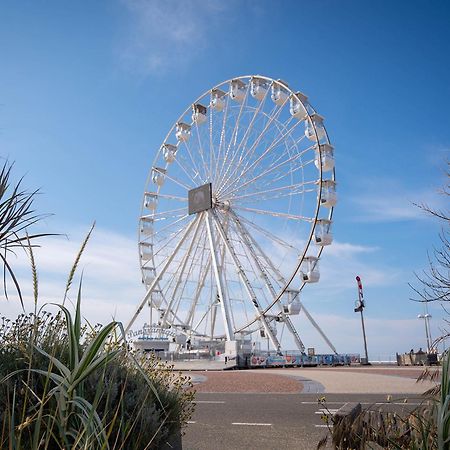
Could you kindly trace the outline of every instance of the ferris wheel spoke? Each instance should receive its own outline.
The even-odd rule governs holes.
[[[154,168],[155,171],[162,174],[166,178],[177,184],[179,186],[187,190],[193,189],[192,188],[193,186],[192,185],[188,185],[184,183],[178,179],[174,176],[173,175],[169,175],[168,172],[167,172],[164,173],[157,169],[159,168]]]
[[[291,167],[288,171],[279,173],[279,174],[275,173],[274,175],[278,175],[273,179],[275,184],[276,183],[281,180],[297,172],[302,171],[308,166],[314,163],[315,159],[310,159],[312,160],[307,161],[302,164],[295,167]],[[320,181],[317,179],[313,181],[310,183],[316,184]]]
[[[199,219],[196,226],[191,240],[189,246],[182,259],[175,273],[178,274],[177,280],[170,299],[167,310],[162,320],[163,327],[167,324],[168,315],[167,317],[167,311],[171,310],[175,301],[179,289],[182,283],[184,272],[191,256],[192,251],[199,231],[203,222]]]
[[[177,224],[181,222],[185,219],[189,218],[189,216],[190,215],[186,214],[185,215],[167,224],[155,231],[152,235],[154,237],[161,236],[167,229],[172,227]]]
[[[162,194],[158,192],[157,193],[153,192],[145,192],[144,195],[150,195],[155,196],[158,200],[159,198],[177,201],[186,202],[188,201],[188,198],[186,197],[175,196],[173,195]]]
[[[285,148],[283,152],[272,162],[266,170],[254,176],[256,169],[270,153],[266,151],[264,155],[257,161],[251,169],[251,171],[246,170],[246,173],[254,178],[248,178],[243,175],[236,181],[243,181],[240,185],[236,186],[230,185],[223,195],[229,195],[234,192],[241,189],[249,184],[253,183],[256,179],[260,179],[269,174],[280,169],[285,164],[293,163],[296,160],[309,152],[314,146],[310,146],[291,156],[287,159],[282,160],[286,155],[290,155],[291,152],[304,137],[301,137],[295,144],[288,148]],[[301,170],[315,160],[313,160],[306,163],[297,164],[295,165],[291,164],[291,169],[288,171],[281,172],[282,175],[287,176],[291,174],[293,170]],[[271,182],[275,183],[276,179],[271,178]],[[278,161],[283,160],[282,163]]]
[[[232,212],[233,219],[242,233],[246,235],[246,238],[261,256],[264,261],[264,265],[269,268],[270,268],[274,275],[273,278],[279,282],[283,282],[283,286],[286,283],[283,276],[277,267],[276,267],[271,258],[268,257],[260,245],[252,235],[247,229],[243,223],[242,219],[238,216]]]
[[[240,200],[245,199],[252,198],[260,196],[265,200],[272,198],[279,198],[277,197],[263,197],[267,194],[275,193],[281,196],[297,195],[298,194],[308,192],[315,192],[315,189],[309,191],[304,189],[298,191],[298,188],[304,188],[305,186],[317,184],[314,180],[309,182],[303,182],[292,184],[270,189],[264,190],[258,190],[254,192],[244,194],[232,197],[233,204],[241,204]]]
[[[204,151],[202,141],[200,137],[200,134],[198,125],[196,125],[195,128],[198,142],[199,152],[203,166],[204,170],[203,173],[204,175],[202,181],[205,182],[209,179],[211,179],[211,174],[208,169],[209,165],[207,163],[205,159]]]
[[[215,164],[215,152],[213,140],[213,109],[211,106],[209,109],[209,138],[210,160],[209,158],[210,163],[210,167],[209,171],[211,179],[212,181],[213,173],[213,167]]]
[[[274,234],[262,227],[247,219],[241,215],[237,214],[235,210],[233,213],[238,217],[240,221],[247,224],[262,235],[274,242],[282,246],[288,250],[298,250],[294,246],[280,238],[280,237]]]
[[[233,131],[230,137],[222,166],[222,170],[219,173],[217,177],[218,183],[220,186],[220,181],[223,177],[223,170],[227,170],[228,166],[228,158],[231,147],[233,143],[233,139],[237,139],[237,133],[239,129],[240,120],[243,112],[244,111],[244,107],[247,103],[248,96],[249,90],[249,85],[247,86],[246,92],[241,104],[238,115],[235,121]]]
[[[227,120],[228,116],[229,104],[231,100],[229,95],[226,95],[226,103],[225,108],[223,112],[222,124],[219,141],[217,153],[216,164],[214,172],[214,180],[218,180],[219,170],[219,165],[221,157],[222,149],[224,147],[225,143],[225,134],[226,132],[225,127]]]
[[[184,173],[193,184],[194,186],[196,185],[195,176],[194,174],[194,178],[186,169],[185,166],[180,162],[185,161],[187,159],[181,156],[179,157],[175,157],[174,161],[175,163]]]
[[[313,222],[315,218],[291,214],[279,212],[246,207],[234,205],[232,209],[236,209],[253,213],[269,216],[294,220]]]
[[[200,267],[204,267],[202,271],[199,278],[199,282],[196,289],[192,304],[187,317],[187,322],[191,327],[197,305],[200,298],[200,295],[205,286],[206,278],[210,272],[211,266],[211,257],[208,253],[207,262],[204,266],[204,256],[206,256],[208,252],[202,252],[202,258],[201,262]],[[205,232],[204,246],[206,246],[207,235]]]
[[[194,175],[193,179],[195,179],[198,175],[201,179],[201,172],[199,168],[195,162],[189,146],[187,141],[182,141],[185,149],[186,149],[188,155],[190,160],[190,162],[186,159],[188,158],[183,158],[186,163],[187,168],[188,167],[190,166],[193,171],[196,175]]]
[[[219,193],[223,191],[224,187],[229,186],[229,181],[234,179],[234,181],[240,179],[240,175],[239,170],[243,166],[247,165],[249,160],[253,156],[254,152],[263,138],[264,134],[259,136],[259,141],[253,144],[247,149],[243,145],[241,154],[238,162],[235,166],[233,171],[226,180],[223,180],[219,188]],[[282,105],[274,107],[271,114],[269,114],[269,121],[266,125],[265,132],[269,127],[273,121],[281,112],[284,106],[284,102]],[[250,132],[253,126],[253,122],[247,131]],[[243,141],[242,139],[241,143],[242,145]],[[233,182],[232,180],[231,184],[232,186]]]
[[[179,215],[180,212],[184,212],[183,216],[185,216],[186,208],[187,207],[182,207],[184,208],[178,208],[171,210],[163,211],[156,213],[156,212],[142,216],[140,217],[145,218],[160,219],[160,220],[168,217],[175,216]]]
[[[251,134],[255,122],[258,117],[260,112],[264,106],[269,92],[269,88],[265,94],[263,98],[259,103],[256,109],[254,109],[252,118],[243,136],[235,150],[232,158],[227,166],[226,171],[218,183],[218,190],[220,191],[222,185],[227,183],[227,182],[230,177],[226,178],[228,172],[233,166],[241,148],[242,148],[240,155],[242,157],[243,152],[245,151],[244,142],[246,142]],[[229,175],[232,176],[233,174]]]
[[[130,321],[125,329],[124,334],[128,332],[131,327],[147,302],[155,288],[175,257],[197,221],[199,221],[199,216],[195,217],[184,231],[184,232],[173,252],[165,262],[161,269],[156,275],[152,282],[151,282],[147,292]]]
[[[291,164],[304,155],[311,147],[304,150],[299,153],[295,154],[286,160],[272,166],[267,169],[254,177],[246,181],[232,189],[223,192],[223,196],[228,196],[232,195],[235,191],[241,190],[245,187],[253,183],[257,180],[266,176],[278,170],[287,164]],[[311,163],[311,161],[305,164],[299,164],[295,166],[288,171],[284,172],[285,176],[287,176],[292,173],[293,173],[293,169],[298,170]],[[278,181],[277,179],[272,182]]]
[[[184,229],[185,228],[180,228],[180,229],[163,238],[159,241],[157,250],[153,253],[154,258],[155,257],[159,257],[163,258],[164,256],[164,251],[169,249],[169,250],[173,248],[174,244],[174,240],[180,235],[181,235]],[[164,259],[161,259],[160,264],[155,266],[157,268],[164,263]]]
[[[297,127],[300,122],[298,121],[286,132],[280,136],[277,140],[273,141],[256,160],[251,163],[250,164],[251,158],[244,158],[247,160],[244,166],[242,171],[239,175],[238,179],[242,179],[249,171],[253,169],[279,144],[289,135],[291,134],[293,130]],[[260,139],[248,150],[252,150],[252,157],[256,148],[259,143]],[[298,139],[297,144],[303,140],[305,136],[302,136]]]
[[[204,243],[201,245],[203,234],[206,237],[205,227],[203,222],[201,222],[202,229],[201,229],[197,244],[190,259],[189,267],[183,283],[183,284],[176,307],[175,311],[177,314],[183,300],[187,297],[187,286],[188,282],[192,280],[194,276],[194,273],[197,269],[197,255],[200,250],[203,257],[205,245]],[[189,323],[188,319],[185,323]],[[202,266],[200,264],[199,268]]]
[[[308,194],[317,192],[317,189],[306,189],[302,188],[295,191],[283,191],[275,192],[255,197],[250,197],[250,196],[246,199],[240,200],[235,204],[242,206],[249,205],[253,205],[259,203],[264,203],[268,201],[279,199],[294,198],[300,195]],[[255,192],[255,194],[259,194],[259,192]]]
[[[279,109],[274,109],[275,113],[270,117],[261,133],[253,143],[248,149],[242,160],[243,163],[245,161],[243,172],[240,174],[236,174],[236,178],[239,178],[245,174],[245,170],[259,145],[262,140],[272,124],[278,117],[282,113],[283,107],[277,108]],[[293,130],[298,125],[296,124],[290,129]],[[240,168],[240,164],[236,168],[235,172]],[[290,123],[290,118],[286,125]],[[224,184],[222,182],[222,187]]]

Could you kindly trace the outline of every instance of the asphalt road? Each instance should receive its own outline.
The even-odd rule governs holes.
[[[326,412],[317,401],[317,394],[264,394],[220,393],[196,393],[196,411],[183,437],[183,450],[216,450],[251,449],[266,450],[284,449],[309,450],[315,449],[318,442],[328,431],[321,415]],[[335,411],[347,402],[361,402],[363,407],[386,402],[386,395],[380,394],[325,394],[328,408],[331,412]],[[406,411],[417,405],[420,400],[416,395],[407,396],[403,395],[393,396],[392,404],[385,406],[375,405],[376,408],[382,407],[386,410]],[[406,396],[408,403],[402,403]]]

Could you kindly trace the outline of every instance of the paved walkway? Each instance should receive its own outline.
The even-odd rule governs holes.
[[[188,373],[192,377],[195,384],[194,389],[199,392],[210,393],[222,392],[227,393],[318,393],[330,393],[343,394],[347,393],[382,394],[421,394],[436,384],[428,382],[416,383],[416,377],[420,374],[420,369],[398,368],[366,368],[350,367],[348,368],[317,368],[259,369],[240,371],[215,371]]]
[[[301,377],[300,380],[312,380],[323,386],[325,393],[343,393],[402,394],[420,394],[434,386],[436,383],[424,382],[417,383],[415,379],[410,377],[394,375],[382,374],[368,370],[360,371],[349,368],[347,370],[330,368],[318,369],[293,368],[291,369],[271,369],[271,373],[291,377]]]

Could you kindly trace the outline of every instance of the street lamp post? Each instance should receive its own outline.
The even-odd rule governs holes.
[[[360,312],[361,316],[361,320],[365,352],[365,364],[369,364],[367,345],[367,344],[364,321],[363,312],[365,305],[363,294],[361,278],[358,276],[356,276],[356,279],[358,287],[358,299],[355,306],[354,312]]]
[[[431,349],[431,341],[432,343],[430,328],[429,319],[433,318],[430,314],[426,313],[427,314],[421,314],[417,315],[418,319],[424,319],[427,347],[427,353],[430,353]]]

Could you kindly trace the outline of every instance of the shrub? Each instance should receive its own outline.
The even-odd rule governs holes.
[[[36,308],[34,313],[20,315],[14,322],[2,316],[0,327],[0,448],[23,449],[150,449],[161,448],[178,433],[193,412],[193,393],[187,389],[191,386],[188,379],[154,357],[136,354],[130,351],[124,337],[122,324],[114,321],[104,326],[81,326],[81,282],[74,317],[64,305],[56,305],[60,312],[52,314]],[[34,278],[36,307],[38,297],[36,271],[30,246]],[[80,253],[67,282],[66,295],[71,284]]]

